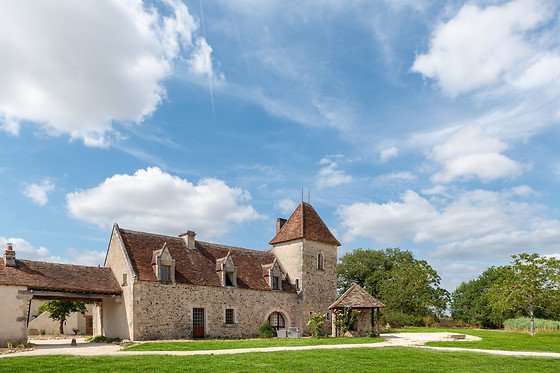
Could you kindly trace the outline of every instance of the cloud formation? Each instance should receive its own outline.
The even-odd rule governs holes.
[[[39,184],[32,184],[26,185],[23,191],[23,194],[33,200],[33,202],[43,207],[48,201],[47,193],[53,190],[55,185],[51,180],[45,179]]]
[[[449,200],[431,201],[422,197],[412,190],[408,190],[402,195],[400,200],[379,204],[373,202],[365,203],[357,203],[339,208],[338,213],[343,226],[347,228],[345,240],[352,240],[358,237],[366,237],[381,245],[396,245],[407,239],[411,239],[416,243],[432,243],[438,245],[431,255],[433,257],[456,260],[460,258],[474,260],[482,258],[495,259],[511,253],[532,249],[544,250],[545,252],[556,251],[560,248],[560,221],[541,217],[544,207],[537,204],[524,202],[519,200],[527,196],[528,189],[523,186],[499,192],[477,190],[464,192]]]
[[[316,182],[318,189],[320,189],[339,186],[339,185],[349,183],[352,181],[352,176],[346,174],[343,170],[337,170],[338,164],[332,160],[327,158],[323,158],[320,163],[326,165],[320,169],[318,173]]]
[[[436,183],[447,183],[457,179],[469,179],[476,177],[485,182],[506,177],[513,177],[519,175],[522,171],[521,165],[502,154],[508,147],[504,142],[485,133],[482,127],[475,125],[470,125],[461,128],[433,148],[430,158],[442,166],[442,170],[432,176],[432,181]]]
[[[201,239],[217,237],[230,232],[232,224],[241,224],[261,217],[248,202],[251,198],[248,192],[239,188],[227,186],[224,181],[212,178],[202,180],[196,185],[188,181],[164,172],[156,167],[139,170],[132,175],[118,174],[108,178],[97,186],[90,189],[77,191],[66,196],[68,213],[72,217],[92,223],[104,228],[109,228],[114,221],[124,228],[175,235],[188,229],[196,231]]]
[[[13,246],[13,249],[16,253],[16,259],[23,259],[39,261],[56,262],[63,262],[60,256],[52,256],[47,248],[43,247],[36,248],[28,242],[22,238],[8,238],[0,236],[0,247],[2,247],[2,253],[5,248],[8,242],[11,242]]]
[[[109,139],[108,134],[114,133],[113,122],[138,123],[153,113],[165,96],[163,80],[173,73],[174,64],[194,51],[193,59],[187,61],[193,74],[208,74],[212,68],[209,56],[211,49],[203,38],[198,37],[194,46],[193,35],[198,29],[198,24],[183,3],[177,0],[165,0],[170,15],[161,15],[155,8],[144,4],[139,0],[99,0],[63,1],[39,2],[22,1],[0,2],[0,129],[17,136],[21,122],[31,122],[41,126],[50,135],[68,134],[73,139],[81,139],[88,146],[107,146]],[[204,65],[196,58],[204,51]]]
[[[526,77],[528,81],[542,80],[543,76],[540,72],[544,71],[537,64],[549,64],[550,58],[542,60],[539,49],[550,44],[547,33],[543,33],[537,41],[531,32],[547,23],[554,18],[554,3],[549,1],[531,0],[516,0],[500,5],[492,5],[482,8],[475,4],[470,3],[463,6],[455,17],[437,27],[433,34],[428,53],[417,55],[410,71],[418,72],[429,78],[436,80],[443,91],[452,96],[471,91],[498,83],[514,81],[520,77],[529,74],[535,78]],[[558,68],[544,75],[557,74]],[[540,73],[531,73],[531,69],[537,69]],[[538,56],[535,62],[534,55]]]

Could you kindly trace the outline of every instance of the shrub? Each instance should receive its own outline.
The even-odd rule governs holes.
[[[7,344],[7,348],[12,349],[14,348],[14,346],[13,342],[8,342]]]
[[[340,333],[340,335],[343,335],[349,330],[353,327],[357,319],[358,312],[350,308],[344,308],[340,309],[334,309],[334,318],[335,318],[334,322],[335,326]]]
[[[277,336],[276,330],[274,329],[268,320],[267,319],[259,328],[259,337],[262,338],[273,338]]]
[[[79,335],[81,334],[81,330],[77,328],[73,328],[72,331],[73,331],[75,335]]]
[[[86,341],[94,343],[108,343],[121,342],[121,339],[119,338],[109,338],[101,335],[97,335],[99,336],[90,337],[86,339]]]
[[[315,313],[310,314],[310,321],[309,319],[308,325],[310,328],[312,335],[312,337],[317,338],[321,336],[323,331],[324,325],[327,315],[323,315]]]
[[[398,311],[383,311],[383,323],[388,324],[392,328],[401,328],[408,325],[411,325],[412,323],[410,316]]]
[[[46,335],[46,329],[40,329],[39,333],[41,334],[39,335],[44,335],[42,336]]]

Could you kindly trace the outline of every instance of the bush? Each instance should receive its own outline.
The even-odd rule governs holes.
[[[97,335],[99,336],[90,337],[86,339],[86,341],[94,343],[108,343],[121,342],[121,339],[119,338],[109,338],[101,335]]]
[[[384,324],[388,324],[392,328],[401,328],[405,326],[412,325],[413,323],[410,316],[398,311],[384,311],[382,318]]]
[[[77,328],[73,328],[72,331],[73,331],[75,335],[79,335],[81,334],[81,330]]]
[[[334,324],[340,334],[338,335],[344,335],[347,331],[352,329],[357,319],[358,312],[350,308],[343,308],[339,309],[334,309]]]
[[[43,336],[46,335],[46,329],[40,329],[39,333],[41,333],[39,334]]]
[[[323,315],[315,313],[314,313],[310,315],[310,320],[308,323],[308,325],[311,331],[312,335],[312,337],[317,338],[321,336],[323,331],[324,325],[327,315]]]
[[[277,336],[276,330],[274,329],[268,320],[267,319],[259,328],[259,337],[264,339],[265,338],[273,338]]]

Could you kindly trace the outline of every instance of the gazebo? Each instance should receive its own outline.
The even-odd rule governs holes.
[[[377,315],[376,330],[378,338],[380,334],[379,315],[381,307],[385,307],[385,305],[376,299],[361,287],[357,284],[353,284],[338,300],[329,307],[329,309],[339,309],[348,308],[360,310],[364,310],[369,309],[370,311],[371,328],[374,328],[374,309],[377,309]],[[334,326],[334,316],[333,319],[333,329],[336,337],[339,331]]]

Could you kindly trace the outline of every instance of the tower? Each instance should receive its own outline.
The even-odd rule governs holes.
[[[295,321],[296,325],[305,333],[309,332],[307,325],[310,313],[317,313],[324,314],[328,312],[328,308],[337,298],[337,248],[340,244],[330,231],[311,205],[302,201],[286,222],[280,218],[277,223],[277,234],[270,242],[273,246],[272,251],[283,269],[287,273],[291,284],[298,289],[298,303],[296,312],[298,317]]]

